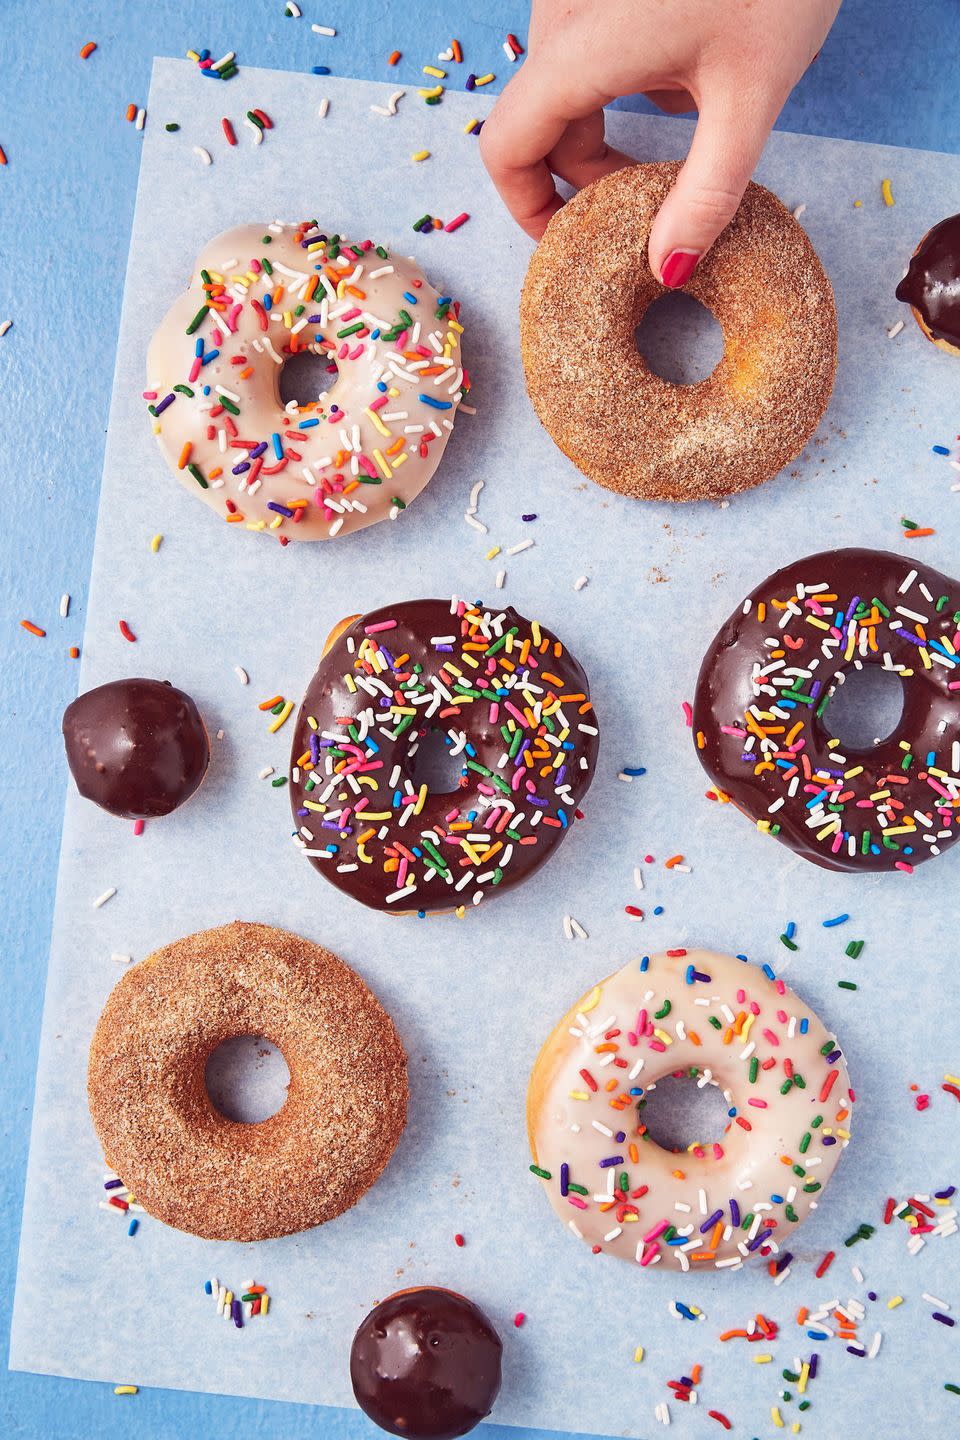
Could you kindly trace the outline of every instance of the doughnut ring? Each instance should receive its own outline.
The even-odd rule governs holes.
[[[960,753],[956,736],[960,686],[960,584],[931,568],[897,555],[862,548],[820,553],[789,564],[761,583],[728,619],[708,649],[700,668],[692,719],[697,755],[724,799],[806,859],[829,869],[866,872],[897,870],[906,872],[952,845],[960,835]],[[888,738],[856,751],[829,734],[829,703],[849,674],[869,664],[900,675],[904,699],[901,720]]]
[[[459,305],[430,287],[415,262],[366,241],[356,244],[323,232],[313,221],[295,225],[246,225],[219,235],[204,248],[189,286],[163,319],[148,352],[146,398],[160,447],[181,484],[234,526],[273,533],[280,541],[333,539],[387,518],[396,519],[428,483],[441,458],[468,382],[460,357]],[[316,401],[281,403],[280,376],[286,361],[302,352],[324,357],[338,378]]]
[[[291,796],[297,843],[315,868],[336,886],[372,908],[402,913],[457,910],[511,887],[541,865],[572,828],[595,768],[598,732],[584,670],[553,633],[509,608],[493,612],[455,597],[404,602],[344,620],[332,631],[297,718],[291,758]],[[445,744],[460,773],[447,789],[431,789],[418,770],[418,749],[431,734]]]
[[[527,1119],[533,1165],[554,1210],[575,1236],[601,1251],[645,1266],[739,1268],[750,1255],[776,1255],[781,1269],[790,1262],[786,1243],[793,1229],[814,1209],[848,1141],[853,1096],[841,1048],[822,1023],[766,966],[761,969],[736,958],[701,950],[676,949],[634,961],[593,988],[575,1004],[547,1040],[534,1065],[528,1090]],[[698,1086],[717,1085],[729,1105],[729,1123],[719,1140],[690,1145],[686,1152],[668,1152],[649,1137],[643,1121],[644,1101],[659,1081],[673,1074],[696,1078]]]
[[[561,450],[593,481],[633,498],[684,501],[723,497],[767,481],[800,453],[819,423],[832,391],[837,359],[836,313],[831,286],[804,230],[769,190],[750,182],[735,218],[699,263],[685,290],[713,313],[723,331],[724,355],[710,376],[691,386],[674,385],[652,372],[636,349],[635,330],[650,304],[667,293],[648,269],[647,245],[652,224],[681,167],[662,162],[625,167],[585,187],[553,216],[529,264],[520,304],[521,351],[529,394],[539,419]]]
[[[264,925],[239,922],[185,937],[157,951],[125,973],[108,998],[91,1042],[88,1072],[89,1110],[107,1161],[150,1214],[175,1228],[209,1239],[249,1241],[279,1237],[326,1222],[353,1206],[382,1173],[405,1126],[408,1093],[406,1055],[391,1019],[360,977],[333,954],[292,934]],[[207,1058],[224,1040],[247,1034],[265,1036],[282,1051],[291,1075],[287,1100],[276,1114],[253,1125],[231,1121],[214,1108],[204,1083]]]

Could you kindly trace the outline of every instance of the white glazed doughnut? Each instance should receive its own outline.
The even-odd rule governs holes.
[[[274,532],[281,541],[331,539],[401,513],[426,485],[438,465],[468,380],[461,366],[459,306],[428,284],[415,262],[367,241],[353,244],[306,221],[299,225],[248,225],[223,233],[206,245],[188,289],[169,310],[149,347],[147,400],[161,449],[183,485],[228,521],[247,530]],[[327,356],[339,375],[330,389],[313,402],[281,404],[279,379],[285,360],[304,351]]]
[[[633,961],[581,998],[545,1043],[535,1063],[528,1091],[527,1118],[534,1173],[541,1178],[554,1210],[575,1234],[599,1250],[648,1266],[659,1262],[686,1271],[694,1263],[737,1268],[753,1253],[777,1255],[780,1268],[790,1261],[783,1241],[815,1206],[847,1143],[853,1097],[841,1049],[819,1019],[765,965],[762,970],[733,957],[700,950],[679,949]],[[731,1120],[721,1138],[671,1153],[646,1136],[642,1116],[644,1098],[663,1077],[680,1073],[722,1088]]]

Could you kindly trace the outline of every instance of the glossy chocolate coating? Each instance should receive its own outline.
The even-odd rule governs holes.
[[[360,1407],[381,1429],[415,1440],[451,1440],[468,1432],[489,1414],[500,1390],[502,1342],[490,1321],[474,1303],[446,1289],[423,1287],[395,1294],[377,1305],[363,1320],[352,1342],[350,1366],[352,1386]]]
[[[960,348],[960,214],[942,220],[926,234],[910,261],[908,272],[896,288],[896,298],[909,304],[917,311],[933,338]]]
[[[202,781],[209,761],[209,742],[201,716],[191,697],[168,682],[136,678],[109,682],[76,698],[65,711],[62,726],[68,763],[80,794],[111,813],[124,818],[154,818],[169,814],[193,794]]]
[[[806,557],[781,569],[758,586],[727,620],[707,651],[699,673],[693,710],[693,735],[702,766],[735,806],[805,858],[828,869],[864,872],[912,867],[951,846],[960,835],[960,780],[953,767],[952,743],[960,737],[960,689],[949,689],[960,677],[958,622],[960,584],[908,557],[862,549],[845,549]],[[829,699],[857,663],[895,666],[911,672],[902,676],[903,710],[893,734],[863,749],[830,744]],[[856,614],[876,622],[862,627]],[[767,672],[754,681],[757,665]]]
[[[384,870],[385,853],[395,840],[419,849],[425,832],[448,861],[454,881],[470,870],[480,875],[502,868],[499,879],[480,887],[487,898],[521,881],[544,862],[573,826],[577,808],[593,777],[598,741],[586,673],[566,648],[555,655],[556,636],[541,625],[538,634],[549,649],[528,662],[532,684],[539,682],[541,670],[563,684],[543,680],[544,691],[559,690],[570,735],[563,771],[543,776],[539,764],[524,773],[535,778],[536,799],[507,785],[507,803],[517,798],[517,810],[525,815],[519,839],[501,831],[491,837],[499,843],[494,861],[468,866],[461,864],[462,852],[443,836],[474,831],[467,817],[490,815],[491,775],[511,780],[523,757],[503,763],[506,746],[500,727],[509,717],[506,699],[523,708],[528,702],[514,694],[500,697],[500,714],[493,720],[487,700],[455,705],[457,677],[443,666],[458,662],[457,675],[486,678],[484,668],[471,669],[459,654],[461,620],[451,612],[450,599],[426,599],[392,604],[358,618],[334,643],[320,662],[298,714],[292,742],[290,795],[295,824],[312,834],[310,863],[327,879],[373,909],[436,911],[471,903],[478,886],[459,889],[421,862],[416,862],[417,890],[398,905],[386,899],[397,891],[397,866]],[[398,822],[407,801],[397,804],[396,794],[409,782],[415,792],[420,787],[412,748],[427,731],[445,734],[464,731],[471,749],[461,753],[459,783],[451,792],[430,791],[423,806],[402,825]],[[445,672],[448,698],[433,713],[421,704],[411,727],[396,741],[390,734],[398,686],[419,667],[426,687]],[[377,748],[364,756],[363,788],[330,783],[326,768],[330,735],[348,735],[369,734]],[[387,653],[385,690],[368,693],[355,684],[379,682],[357,667],[358,653],[369,636]],[[503,609],[503,628],[530,634],[532,624],[510,608]],[[441,652],[432,641],[455,634],[458,642]],[[315,787],[303,761],[315,750]],[[330,817],[342,815],[342,806],[352,807],[346,824]],[[525,673],[512,651],[513,676]],[[315,851],[332,846],[332,858],[320,858]],[[379,818],[363,823],[363,808]],[[540,811],[537,825],[530,824],[535,808]]]

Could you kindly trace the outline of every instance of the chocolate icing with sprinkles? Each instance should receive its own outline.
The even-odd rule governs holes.
[[[298,714],[291,760],[291,800],[297,829],[294,839],[317,870],[337,886],[372,908],[408,911],[460,910],[521,880],[544,861],[572,827],[593,774],[599,733],[584,670],[552,632],[508,608],[496,612],[456,598],[404,601],[350,620],[325,653]],[[432,731],[443,737],[451,756],[461,761],[459,785],[452,793],[433,792],[416,780],[415,757],[421,741]]]
[[[391,1019],[360,977],[332,953],[295,935],[264,925],[239,922],[178,939],[127,971],[108,997],[90,1045],[88,1096],[92,1118],[107,1162],[150,1215],[202,1238],[248,1241],[280,1237],[331,1220],[356,1203],[384,1170],[405,1127],[408,1092],[406,1055]],[[214,1108],[204,1083],[207,1058],[225,1039],[261,1034],[282,1051],[291,1075],[287,1101],[276,1114],[256,1124],[232,1122]]]
[[[677,386],[652,373],[636,349],[635,330],[650,304],[666,293],[646,263],[651,225],[681,167],[662,162],[626,167],[584,188],[554,215],[527,268],[520,305],[521,347],[528,391],[539,419],[562,451],[593,481],[634,498],[682,501],[721,497],[767,481],[800,453],[818,425],[832,391],[837,359],[836,313],[831,285],[803,228],[769,190],[750,182],[736,216],[697,267],[685,290],[714,314],[724,332],[724,355],[710,376],[691,386]]]
[[[906,872],[952,845],[960,832],[960,584],[932,568],[893,554],[859,548],[819,553],[787,565],[760,584],[725,623],[705,654],[698,679],[692,721],[697,754],[718,789],[715,798],[729,800],[758,826],[807,859],[832,870]],[[888,738],[854,753],[826,729],[829,702],[850,671],[867,665],[878,665],[900,676],[905,699],[900,723]]]

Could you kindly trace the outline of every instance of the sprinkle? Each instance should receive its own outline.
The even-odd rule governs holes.
[[[467,212],[462,212],[444,226],[445,232],[452,233],[468,221],[470,217]]]
[[[894,201],[890,179],[882,179],[881,191],[884,204],[888,207],[893,207]]]
[[[905,323],[903,319],[899,319],[891,326],[887,330],[887,337],[892,340],[898,336],[905,327]]]
[[[154,555],[158,552],[163,540],[163,535],[159,533],[153,536],[150,547]]]
[[[113,1393],[116,1396],[121,1396],[136,1395],[138,1392],[138,1386],[129,1384],[114,1386]]]
[[[330,102],[328,98],[321,99],[321,102],[317,112],[320,119],[324,119],[329,112]]]
[[[842,924],[849,920],[849,914],[845,913],[830,919],[822,921],[823,928],[832,928]]]
[[[93,908],[98,909],[108,902],[111,898],[117,894],[117,887],[110,887],[93,901]]]
[[[201,161],[204,165],[208,166],[212,165],[212,158],[209,152],[204,147],[198,146],[193,146],[193,152]]]
[[[573,587],[575,591],[580,592],[588,583],[588,577],[585,575],[581,575],[574,583]]]
[[[42,638],[46,638],[46,631],[36,625],[27,619],[23,619],[19,622],[21,627],[33,635]]]
[[[332,37],[336,36],[336,29],[332,27],[319,25],[315,23],[310,26],[313,32],[321,36]]]
[[[14,322],[10,319],[0,322],[0,337],[4,336],[11,328]]]
[[[526,1317],[524,1312],[517,1312],[514,1317],[513,1323],[516,1328],[520,1328],[524,1324]]]
[[[121,634],[128,642],[135,643],[137,638],[130,628],[125,619],[120,619],[118,623],[118,627]]]
[[[431,153],[429,150],[422,150],[413,153],[411,157],[412,161],[417,162],[422,162],[429,158]]]
[[[237,141],[235,131],[229,118],[223,117],[221,120],[221,125],[227,141],[230,146],[237,146]]]
[[[97,48],[96,42],[88,41],[82,47],[79,53],[80,58],[84,60],[88,59]]]
[[[458,1248],[463,1248],[465,1244],[465,1240],[463,1234],[457,1233],[454,1237],[454,1241]]]

